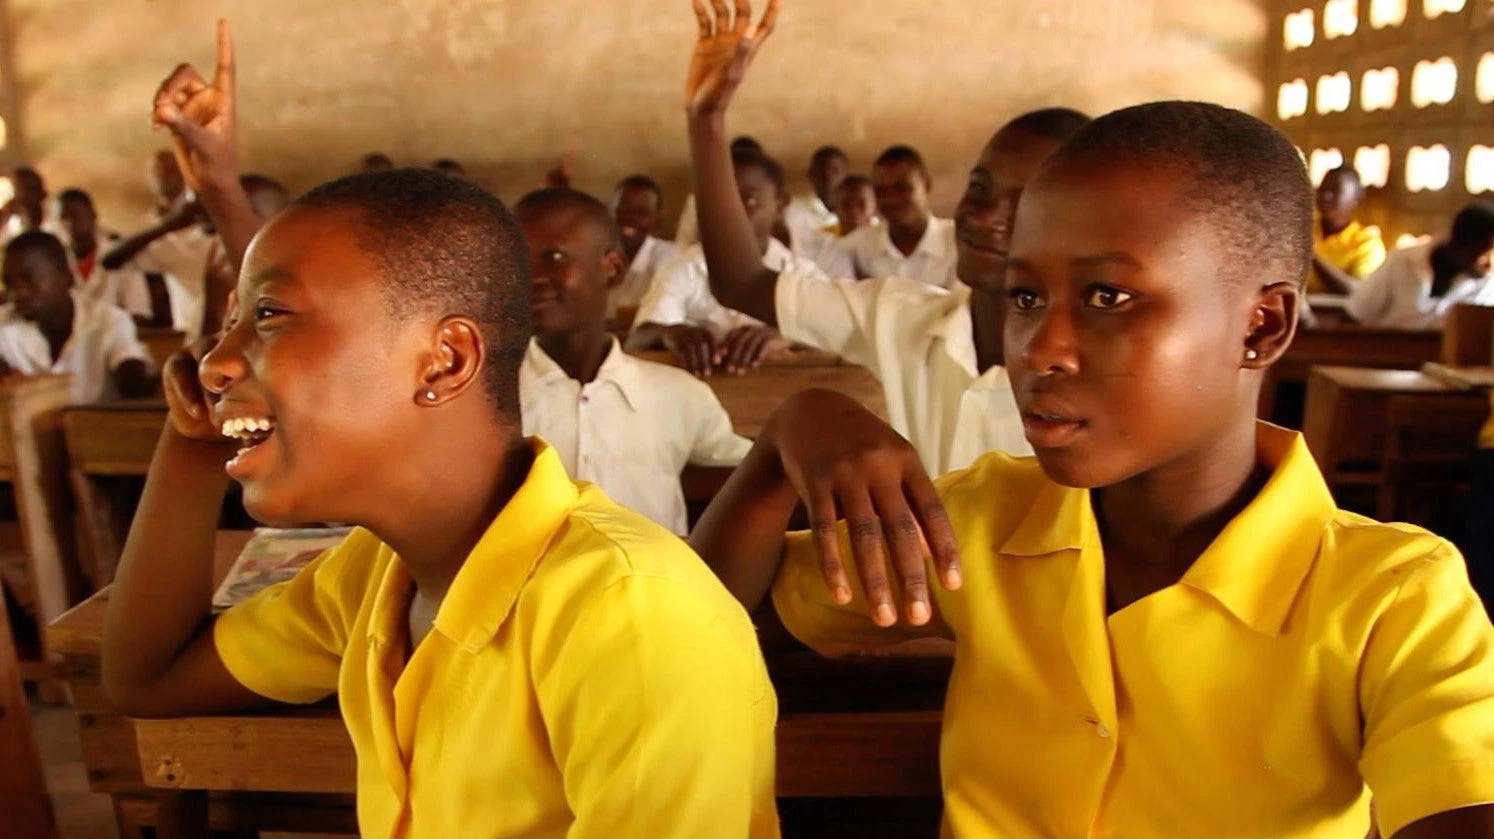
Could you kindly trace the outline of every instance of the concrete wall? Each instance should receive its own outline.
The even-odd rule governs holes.
[[[38,164],[54,190],[77,184],[94,191],[109,224],[129,229],[145,205],[144,160],[164,140],[146,125],[150,99],[159,80],[180,60],[211,68],[214,18],[224,14],[234,22],[239,53],[243,166],[277,176],[298,190],[351,169],[361,153],[381,149],[403,164],[454,156],[509,201],[530,188],[567,147],[576,149],[578,186],[602,192],[629,171],[652,172],[670,188],[673,207],[688,189],[680,91],[696,23],[685,0],[6,0],[16,109],[9,156]],[[731,128],[754,134],[799,177],[814,146],[835,140],[848,148],[859,171],[885,146],[902,141],[922,149],[935,172],[937,207],[945,212],[954,204],[974,156],[994,127],[1021,110],[1059,103],[1095,112],[1155,98],[1203,98],[1258,112],[1267,25],[1262,0],[784,0],[778,33],[762,52]]]

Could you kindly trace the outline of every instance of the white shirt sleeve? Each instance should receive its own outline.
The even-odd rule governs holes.
[[[129,313],[117,307],[111,306],[103,325],[106,331],[104,339],[100,345],[105,367],[111,373],[127,361],[137,359],[145,363],[148,369],[153,366],[145,348],[139,340],[135,325]]]
[[[1391,306],[1395,282],[1402,260],[1394,257],[1387,261],[1369,277],[1356,285],[1345,304],[1345,312],[1357,322],[1365,326],[1377,326],[1384,320]]]
[[[114,299],[108,301],[135,316],[150,317],[153,312],[149,289],[145,275],[138,271],[122,271],[118,278]]]
[[[683,250],[698,242],[698,225],[695,196],[691,194],[687,198],[678,223],[674,241],[679,250]]]
[[[730,417],[709,386],[697,380],[692,379],[681,383],[689,386],[686,402],[694,416],[693,423],[695,434],[688,461],[692,465],[708,467],[734,467],[740,463],[752,446],[751,441],[735,433]]]
[[[694,267],[690,258],[677,258],[663,265],[654,276],[640,304],[634,323],[634,328],[646,323],[672,326],[689,322],[691,303]]]
[[[787,272],[779,275],[775,291],[775,308],[780,333],[790,340],[839,355],[851,363],[877,371],[877,357],[872,325],[878,299],[886,280],[827,280],[812,273]]]

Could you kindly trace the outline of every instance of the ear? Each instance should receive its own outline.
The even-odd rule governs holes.
[[[626,257],[621,249],[615,245],[609,247],[602,256],[603,272],[606,288],[610,290],[619,286],[625,278],[627,269]]]
[[[1288,348],[1296,332],[1299,318],[1299,306],[1305,305],[1299,282],[1277,282],[1260,289],[1252,306],[1249,329],[1241,354],[1242,367],[1249,369],[1265,369],[1279,360]]]
[[[443,404],[456,398],[474,387],[480,387],[479,374],[486,360],[486,347],[477,324],[469,318],[453,316],[442,320],[433,334],[431,347],[422,367],[415,400],[417,404],[429,407]]]

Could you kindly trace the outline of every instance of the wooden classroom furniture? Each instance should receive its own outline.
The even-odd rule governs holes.
[[[112,581],[133,509],[125,509],[103,479],[146,475],[166,419],[166,404],[158,401],[122,401],[69,407],[63,413],[62,420],[70,463],[69,478],[81,521],[83,538],[82,551],[96,590]]]
[[[41,376],[16,379],[0,385],[0,479],[12,486],[23,550],[26,558],[26,580],[29,590],[23,594],[40,628],[59,616],[90,590],[78,559],[72,521],[72,502],[65,486],[65,448],[60,417],[70,398],[69,376]],[[20,663],[24,679],[37,683],[41,699],[50,703],[65,701],[60,682],[55,680],[51,654],[43,637],[39,659]]]
[[[169,792],[167,812],[176,819],[205,811],[212,830],[356,832],[351,750],[333,707],[285,708],[269,715],[132,722],[107,703],[100,684],[101,630],[109,592],[104,589],[54,622],[47,630],[52,646],[63,656],[65,676],[73,690],[85,765],[92,789],[112,796],[122,838],[139,839],[141,829],[158,825],[162,791]],[[859,796],[858,810],[905,801],[933,811],[932,822],[903,836],[933,836],[937,829],[939,712],[952,661],[938,654],[908,657],[884,656],[827,660],[805,653],[769,662],[780,700],[779,793],[784,799]],[[217,545],[215,571],[220,580],[250,535],[246,532],[221,531]],[[206,803],[194,792],[213,790]]]
[[[1443,340],[1441,359],[1445,364],[1461,366],[1470,365],[1489,365],[1494,358],[1494,307],[1459,304],[1450,311],[1444,323]]]
[[[1380,475],[1376,517],[1384,521],[1408,521],[1429,525],[1439,512],[1446,514],[1452,490],[1465,486],[1470,480],[1470,455],[1476,447],[1478,435],[1490,414],[1488,398],[1470,398],[1466,391],[1390,396],[1386,415],[1387,443]],[[1421,509],[1411,511],[1417,501]]]
[[[145,348],[156,370],[162,369],[168,358],[185,344],[185,333],[168,328],[149,327],[137,327],[137,336]]]
[[[41,758],[32,727],[29,707],[22,680],[20,662],[16,652],[6,606],[0,598],[0,755],[5,756],[0,762],[0,826],[8,836],[54,839],[57,835],[55,815],[47,789]]]
[[[1366,368],[1418,370],[1424,362],[1439,360],[1442,350],[1442,333],[1435,331],[1413,331],[1344,326],[1299,330],[1283,358],[1269,369],[1261,391],[1259,417],[1273,419],[1282,386],[1299,386],[1307,382],[1309,370],[1316,366],[1348,366]]]

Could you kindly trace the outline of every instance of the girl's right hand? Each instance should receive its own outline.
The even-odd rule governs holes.
[[[224,439],[213,416],[212,406],[216,399],[203,389],[199,376],[200,361],[217,345],[217,338],[209,336],[200,339],[174,353],[167,361],[162,372],[163,388],[168,406],[170,422],[178,434],[189,439],[222,443]]]

